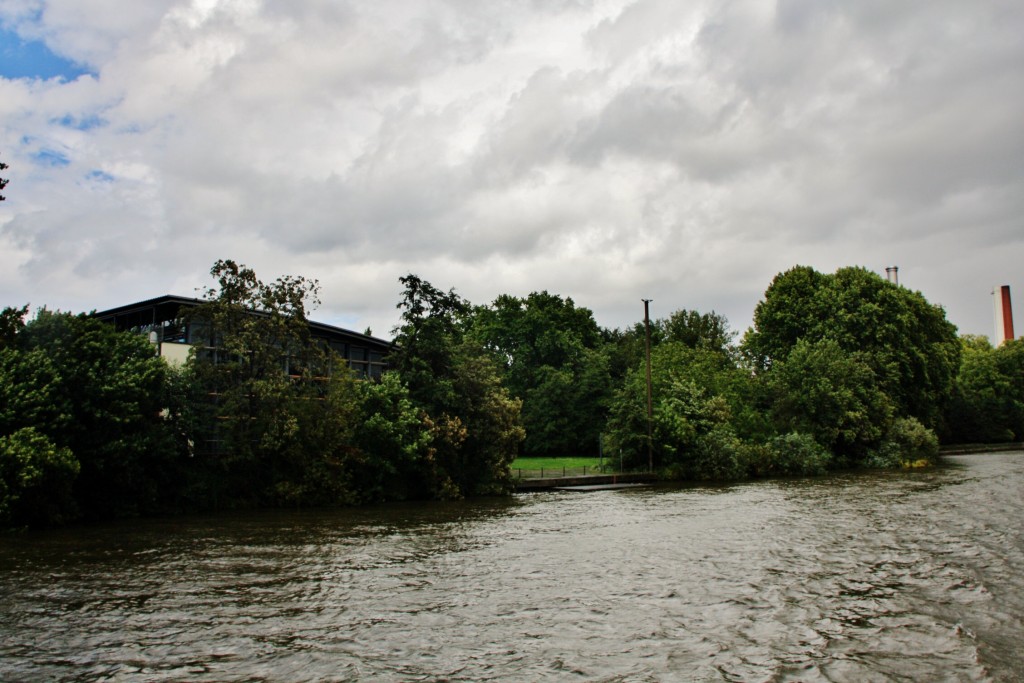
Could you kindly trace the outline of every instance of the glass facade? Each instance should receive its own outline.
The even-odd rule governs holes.
[[[162,344],[190,344],[197,348],[197,356],[216,362],[218,358],[218,340],[215,331],[202,321],[185,322],[183,312],[204,302],[199,300],[172,296],[166,296],[96,313],[95,317],[115,325],[118,329],[131,330],[146,336],[158,346]],[[313,339],[325,344],[342,358],[359,377],[379,379],[387,366],[387,354],[391,348],[390,342],[319,323],[310,322],[310,331]],[[281,367],[285,373],[294,374],[302,370],[288,354],[284,354]]]

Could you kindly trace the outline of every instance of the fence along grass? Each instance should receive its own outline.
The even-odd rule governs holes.
[[[581,476],[611,473],[618,471],[617,463],[612,463],[609,458],[579,457],[552,458],[548,457],[521,457],[512,462],[511,469],[513,477],[519,479],[574,476]]]

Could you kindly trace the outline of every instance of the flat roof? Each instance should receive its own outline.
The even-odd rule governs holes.
[[[195,307],[207,302],[205,300],[168,294],[153,298],[120,306],[102,311],[93,312],[91,315],[102,320],[114,321],[153,310],[153,318],[162,321],[174,319],[180,307]],[[369,345],[390,348],[394,346],[393,342],[339,327],[306,319],[307,323],[314,334],[327,337],[344,337],[353,341],[360,341]],[[262,311],[251,311],[257,315],[267,315]]]

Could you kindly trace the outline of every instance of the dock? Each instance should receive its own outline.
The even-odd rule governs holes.
[[[548,478],[526,478],[514,480],[515,492],[524,492],[548,490],[562,490],[589,491],[630,488],[649,484],[658,480],[658,476],[647,473],[612,474],[552,477]]]
[[[572,486],[560,486],[555,488],[555,490],[562,491],[585,492],[608,490],[616,490],[650,486],[650,484],[645,482],[635,482],[631,483],[622,483],[596,484]]]

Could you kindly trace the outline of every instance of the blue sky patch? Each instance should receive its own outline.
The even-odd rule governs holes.
[[[47,149],[43,149],[34,154],[32,158],[39,164],[52,167],[61,167],[69,165],[70,162],[66,155],[54,150]]]
[[[42,41],[25,41],[16,32],[6,29],[0,29],[0,77],[8,79],[29,78],[48,79],[60,76],[69,81],[82,75],[92,73],[82,66],[55,54]]]
[[[106,183],[112,182],[116,179],[112,175],[97,169],[89,172],[86,177],[90,181]]]
[[[60,118],[53,120],[53,122],[65,127],[71,128],[82,131],[86,131],[102,127],[108,125],[108,121],[96,115],[91,115],[83,117],[76,117],[68,114]]]

